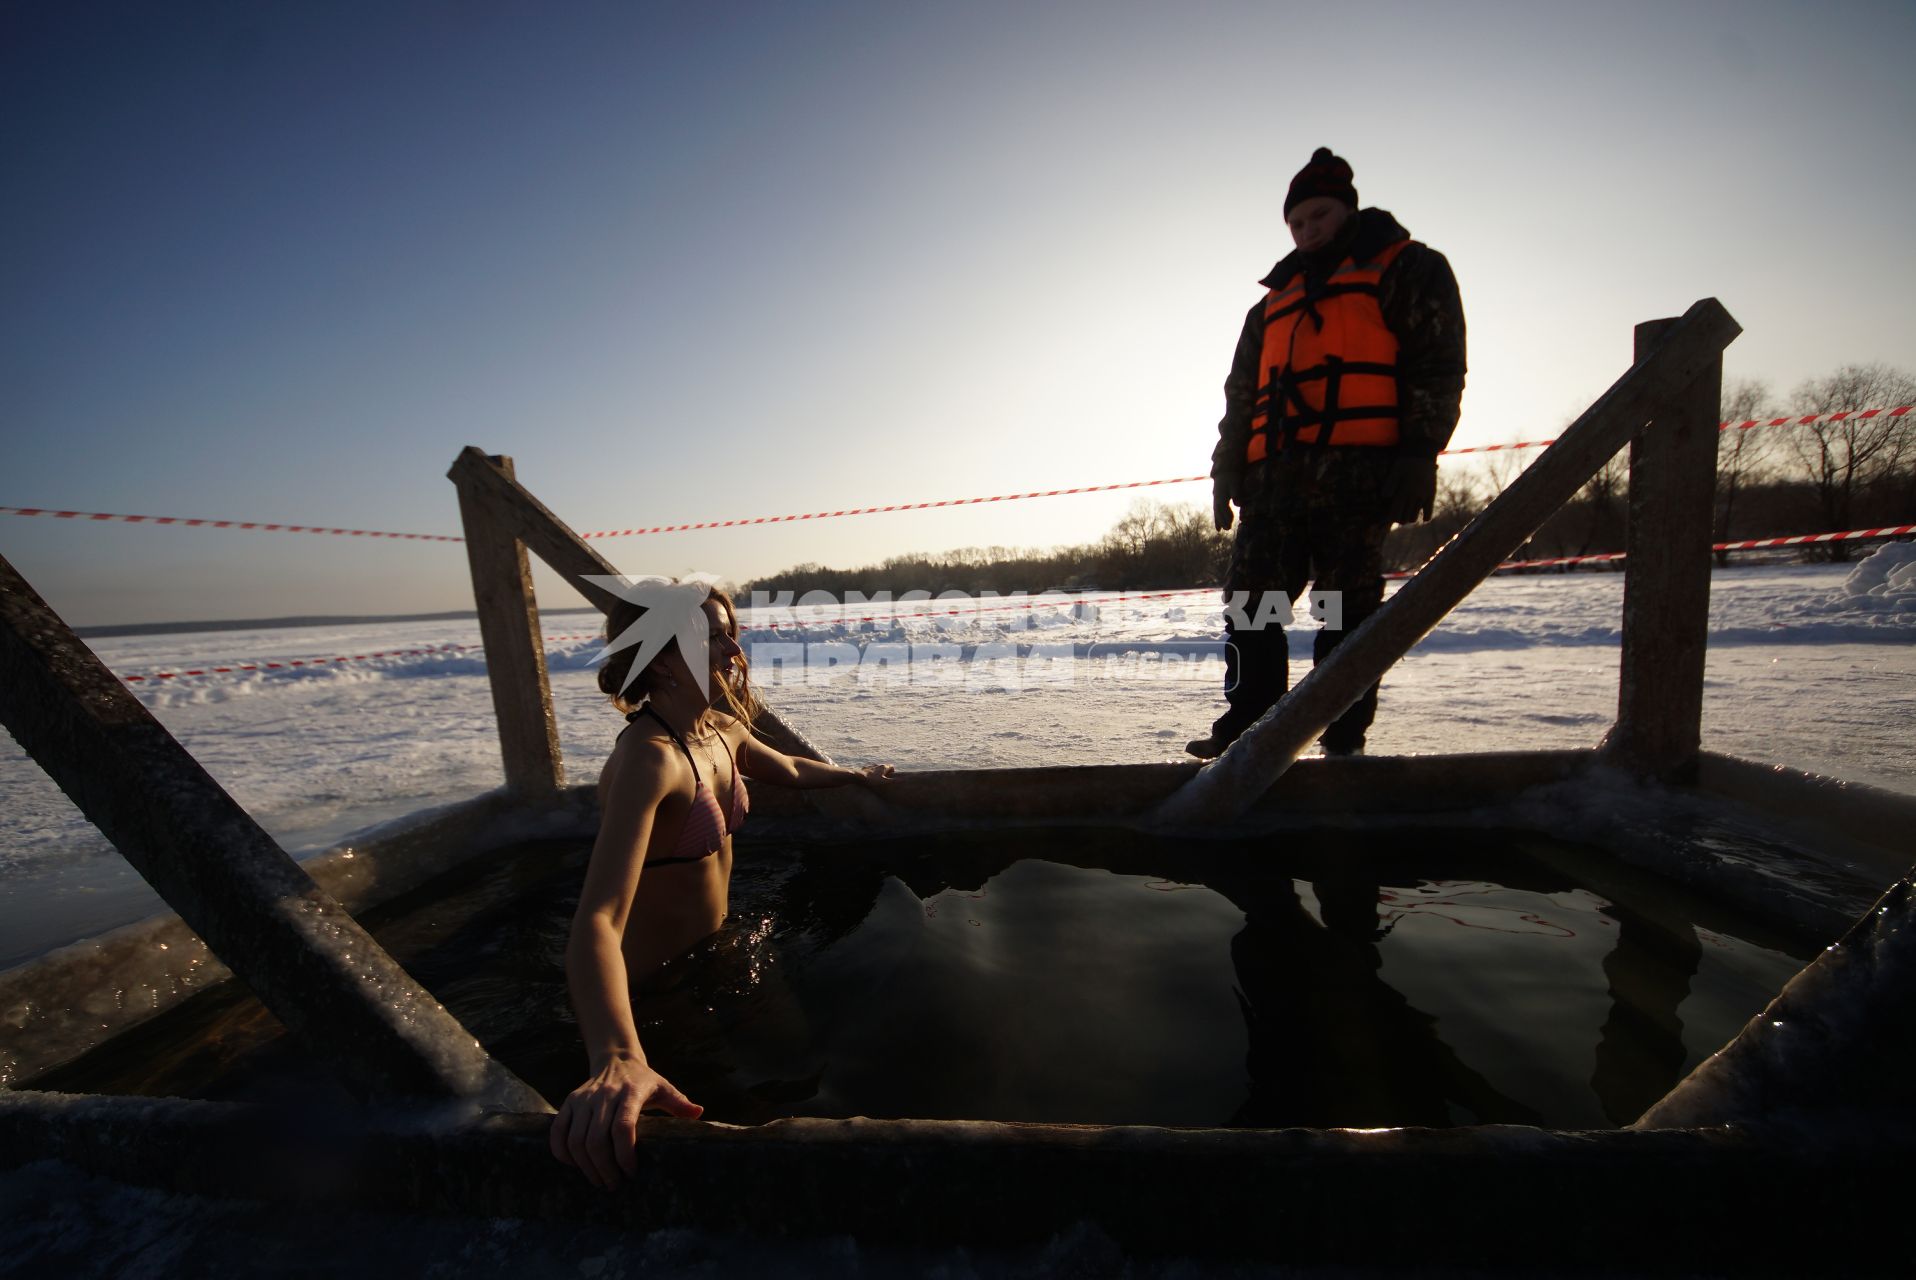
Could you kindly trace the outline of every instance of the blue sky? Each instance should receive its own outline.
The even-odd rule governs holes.
[[[1788,387],[1851,360],[1916,367],[1908,213],[1916,196],[1916,7],[1905,4],[836,5],[222,4],[91,6],[33,3],[0,17],[0,222],[0,503],[457,533],[448,464],[465,443],[515,456],[521,478],[577,528],[621,527],[1195,474],[1206,468],[1232,342],[1259,277],[1288,246],[1278,212],[1287,179],[1319,144],[1350,158],[1361,194],[1451,257],[1470,317],[1471,373],[1457,444],[1536,438],[1578,412],[1628,364],[1631,325],[1714,294],[1745,324],[1727,371]],[[457,546],[0,519],[0,549],[74,622],[460,609],[471,597]],[[1049,545],[1098,537],[1132,500],[1118,494],[601,543],[625,571],[751,573],[968,545]],[[1155,496],[1204,502],[1197,485]]]

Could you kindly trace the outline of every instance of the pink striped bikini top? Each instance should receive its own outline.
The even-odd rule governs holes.
[[[681,735],[647,704],[627,715],[628,727],[640,717],[648,715],[662,726],[691,765],[695,778],[695,794],[679,836],[668,856],[647,858],[644,865],[651,866],[698,862],[718,852],[724,839],[740,829],[749,810],[749,796],[728,741],[727,751],[732,760],[734,784],[732,790],[730,815],[724,814],[712,789],[700,774],[696,759]]]

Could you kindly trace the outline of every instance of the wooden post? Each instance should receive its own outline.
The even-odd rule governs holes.
[[[498,725],[508,792],[531,800],[555,797],[564,785],[564,768],[552,703],[541,630],[526,545],[505,525],[495,519],[483,494],[464,483],[457,490],[489,682]],[[486,462],[509,480],[514,474],[510,457],[492,457]]]
[[[524,564],[524,549],[528,547],[604,614],[619,601],[615,593],[587,579],[592,576],[618,577],[620,572],[514,478],[509,459],[497,459],[470,445],[459,454],[448,474],[458,488],[470,540],[475,514],[492,530],[490,536],[514,538],[520,547],[520,563]],[[766,706],[753,727],[758,736],[786,754],[830,762],[828,757]],[[541,646],[538,683],[548,718],[551,709]],[[480,589],[475,561],[475,593]],[[495,704],[500,695],[495,679]]]
[[[314,1054],[334,1064],[354,1087],[376,1096],[467,1098],[501,1109],[550,1111],[538,1094],[489,1057],[467,1031],[401,968],[333,897],[320,888],[169,734],[4,559],[0,557],[0,718],[14,737],[206,944]]]
[[[1200,827],[1234,818],[1248,809],[1323,730],[1380,678],[1639,430],[1719,360],[1723,348],[1742,330],[1715,298],[1700,301],[1494,501],[1222,755],[1166,800],[1154,816],[1158,824]]]
[[[1669,781],[1689,780],[1697,767],[1708,626],[1712,529],[1721,390],[1721,358],[1713,361],[1631,442],[1618,720],[1603,744],[1606,756],[1631,771]],[[1676,321],[1659,319],[1636,327],[1636,355],[1640,361]]]

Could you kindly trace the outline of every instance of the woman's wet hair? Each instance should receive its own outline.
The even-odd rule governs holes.
[[[634,710],[652,695],[661,663],[670,655],[680,653],[676,635],[667,641],[650,663],[627,682],[639,648],[632,644],[610,655],[601,666],[597,675],[598,687],[622,713]],[[751,725],[763,706],[750,682],[748,656],[741,650],[728,676],[708,673],[714,687],[711,703]],[[608,644],[638,622],[648,610],[644,607],[621,597],[606,616],[605,639]],[[738,614],[732,597],[720,587],[710,587],[707,598],[719,602],[726,619],[728,633],[736,641],[739,635]]]

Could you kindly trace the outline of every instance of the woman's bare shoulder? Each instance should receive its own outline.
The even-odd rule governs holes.
[[[668,738],[634,730],[621,735],[602,768],[599,782],[602,788],[614,785],[625,787],[643,784],[646,779],[656,780],[662,790],[673,790],[684,767],[679,751]]]

